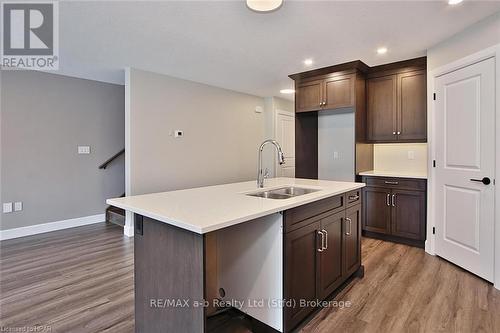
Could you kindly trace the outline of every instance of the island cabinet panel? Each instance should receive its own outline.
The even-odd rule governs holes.
[[[181,302],[175,305],[181,305],[186,300],[204,300],[204,255],[203,236],[139,215],[135,215],[134,257],[135,311],[135,332],[161,333],[168,332],[204,332],[205,322],[204,307],[182,306],[165,306],[167,301]]]
[[[298,324],[310,314],[314,309],[310,307],[302,307],[297,304],[302,300],[312,300],[316,299],[317,291],[317,273],[318,261],[317,252],[321,245],[318,235],[318,231],[320,228],[320,221],[312,221],[309,225],[288,233],[285,238],[285,278],[286,280],[284,288],[285,294],[285,299],[295,300],[297,303],[294,307],[287,307],[284,312],[285,322],[285,329],[287,332]]]
[[[363,176],[363,181],[368,185],[363,190],[363,199],[364,203],[363,212],[363,231],[366,236],[381,238],[387,240],[394,241],[416,246],[423,247],[426,238],[425,234],[426,228],[426,179],[375,177]]]
[[[343,224],[342,239],[343,248],[341,251],[343,254],[343,261],[342,274],[344,277],[348,277],[356,271],[361,264],[361,220],[362,214],[360,205],[357,205],[346,210],[346,216]]]
[[[293,331],[302,322],[317,309],[309,306],[301,306],[301,301],[316,300],[325,300],[335,294],[339,287],[361,267],[360,245],[361,215],[362,198],[358,196],[358,190],[336,196],[284,211],[284,299],[293,301],[295,307],[285,306],[284,311],[284,324],[285,332]],[[346,205],[346,200],[350,196],[351,207]],[[351,222],[346,225],[349,218]]]
[[[319,298],[324,299],[334,291],[341,284],[343,275],[342,274],[342,223],[344,220],[345,213],[341,212],[327,217],[321,220],[321,231],[323,234],[324,243],[319,254],[319,276],[318,292]]]

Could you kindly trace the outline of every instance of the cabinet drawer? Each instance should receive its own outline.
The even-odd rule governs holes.
[[[356,189],[358,190],[351,191],[346,193],[346,203],[347,207],[350,207],[361,203],[362,191],[362,189]]]
[[[388,188],[393,188],[414,190],[418,190],[425,191],[426,189],[426,179],[399,178],[391,177],[363,177],[363,182],[368,186],[374,186]]]
[[[333,213],[343,210],[346,206],[344,194],[320,200],[312,203],[287,210],[284,213],[284,228],[285,232],[289,232],[295,230],[312,222],[309,218],[319,215],[326,212]]]

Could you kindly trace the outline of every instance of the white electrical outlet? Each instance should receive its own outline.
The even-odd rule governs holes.
[[[339,153],[335,151],[334,153],[333,151],[333,159],[339,159]]]
[[[23,207],[23,203],[21,202],[15,202],[14,205],[14,211],[22,211]]]
[[[78,154],[90,154],[90,146],[78,146]]]
[[[11,213],[13,211],[13,207],[12,202],[7,202],[9,203],[3,203],[3,213]]]
[[[414,151],[408,151],[408,159],[410,160],[414,160],[415,158],[415,156]]]

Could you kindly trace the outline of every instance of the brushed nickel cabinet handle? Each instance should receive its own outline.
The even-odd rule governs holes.
[[[401,131],[399,131],[398,130],[397,135],[400,135],[401,133]]]
[[[354,196],[349,196],[348,199],[351,200],[358,200],[359,199],[359,195],[352,195]]]
[[[398,185],[398,181],[385,181],[385,184],[392,185]]]
[[[389,206],[390,206],[390,194],[388,193],[386,197],[386,205]]]
[[[396,132],[394,130],[392,134],[395,135],[396,135]]]
[[[348,236],[350,236],[352,232],[352,220],[350,218],[346,218],[346,220],[349,224],[349,231],[345,233]]]
[[[317,249],[318,252],[323,252],[324,248],[324,235],[322,231],[317,231],[317,234],[321,236],[321,244],[320,248]]]
[[[396,205],[396,201],[395,198],[396,200],[396,195],[394,194],[392,194],[392,206],[395,207]]]

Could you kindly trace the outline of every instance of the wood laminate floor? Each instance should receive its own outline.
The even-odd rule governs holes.
[[[123,236],[121,228],[113,225],[97,224],[88,226],[0,242],[0,331],[9,329],[41,327],[37,332],[133,332],[133,240]],[[306,332],[500,332],[500,292],[494,289],[492,285],[439,258],[426,255],[422,249],[371,239],[363,239],[363,263],[365,267],[365,276],[362,280],[356,279],[335,299],[351,302],[351,307],[323,309],[302,329]]]

